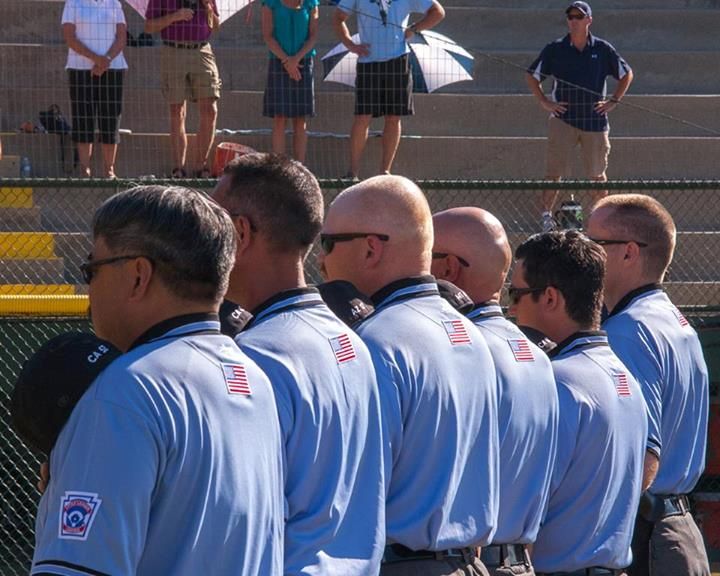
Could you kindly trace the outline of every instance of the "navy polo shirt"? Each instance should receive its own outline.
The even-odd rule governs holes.
[[[630,67],[611,44],[590,34],[584,50],[579,51],[572,45],[569,34],[548,44],[528,69],[528,73],[541,82],[548,76],[552,76],[554,80],[551,99],[556,102],[568,102],[568,110],[558,117],[573,126],[585,131],[601,132],[609,130],[608,116],[597,113],[594,109],[595,103],[606,97],[606,77],[611,76],[620,80],[630,71]]]

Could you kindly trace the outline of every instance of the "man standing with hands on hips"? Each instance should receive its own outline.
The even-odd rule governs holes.
[[[195,148],[195,159],[191,175],[197,177],[209,177],[208,156],[213,143],[217,116],[217,101],[220,97],[221,80],[212,49],[208,41],[212,33],[219,28],[220,22],[215,0],[149,0],[146,12],[145,33],[160,33],[163,41],[160,66],[162,91],[170,109],[170,133],[173,162],[172,177],[177,178],[187,177],[186,164],[187,138],[185,129],[186,107],[187,100],[197,103],[200,119]]]
[[[569,34],[548,44],[527,70],[526,78],[530,90],[550,116],[549,120],[545,179],[558,181],[568,175],[571,155],[576,146],[580,143],[585,176],[594,181],[605,182],[610,148],[608,114],[615,108],[625,94],[633,79],[633,71],[610,43],[591,34],[589,29],[593,19],[590,4],[576,0],[567,7],[566,14]],[[552,211],[558,194],[557,190],[544,190],[542,198],[542,218],[543,232],[555,229]],[[547,76],[553,76],[554,82],[551,97],[546,97],[540,84]],[[611,76],[619,81],[611,98],[606,97],[606,76]],[[592,200],[593,204],[608,193],[604,190],[594,190]]]
[[[334,15],[333,24],[337,35],[349,51],[358,55],[356,89],[355,115],[350,138],[351,155],[350,170],[346,177],[356,179],[359,173],[361,157],[367,141],[370,122],[373,117],[385,117],[382,141],[382,156],[380,173],[390,173],[401,135],[401,116],[414,115],[412,75],[409,62],[409,49],[407,41],[415,33],[430,29],[440,22],[445,16],[444,10],[437,0],[340,0]],[[360,43],[354,43],[345,22],[353,14],[357,15]],[[408,26],[409,16],[413,12],[425,14],[422,19]]]

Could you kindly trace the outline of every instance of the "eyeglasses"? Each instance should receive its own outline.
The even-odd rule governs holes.
[[[124,255],[95,260],[91,260],[89,256],[87,261],[82,263],[79,267],[83,277],[83,279],[86,284],[90,284],[98,268],[102,267],[102,266],[118,262],[128,260],[139,258],[146,258],[152,262],[154,262],[148,256],[142,255]]]
[[[525,287],[527,288],[511,286],[508,289],[508,295],[512,303],[512,304],[516,305],[522,297],[527,294],[531,294],[540,293],[544,291],[547,287],[537,288]]]
[[[586,16],[581,14],[567,14],[567,16],[566,16],[568,20],[582,20],[586,18]]]
[[[389,240],[389,236],[384,234],[368,232],[368,233],[361,232],[355,233],[322,234],[320,234],[320,244],[325,254],[330,254],[334,248],[335,244],[339,242],[346,242],[361,238],[365,238],[371,236],[375,236],[380,240],[384,242]]]
[[[633,240],[626,240],[602,239],[598,239],[590,238],[590,240],[597,244],[601,246],[612,245],[626,244],[633,243],[637,244],[639,247],[647,247],[648,245],[647,243]]]
[[[448,253],[434,252],[432,252],[432,259],[442,259],[447,257],[451,254]],[[465,259],[459,256],[455,255],[454,255],[463,267],[469,267],[470,265]]]

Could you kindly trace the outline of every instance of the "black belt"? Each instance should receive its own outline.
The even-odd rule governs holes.
[[[690,510],[689,501],[687,495],[655,495],[648,492],[644,492],[641,497],[639,507],[639,513],[642,518],[649,522],[655,522],[667,517],[677,515],[683,515]]]
[[[507,567],[521,565],[529,566],[531,565],[526,546],[522,544],[498,544],[496,545],[483,546],[481,550],[481,560],[486,567]]]
[[[588,567],[590,568],[581,569],[570,572],[559,572],[545,573],[537,572],[535,576],[619,576],[625,574],[624,570],[620,569],[613,569],[601,567]]]
[[[461,548],[455,548],[437,551],[423,550],[413,550],[401,544],[390,544],[385,547],[383,559],[383,563],[391,563],[418,560],[442,560],[448,558],[461,558],[466,562],[470,562],[477,556],[476,549],[471,547]]]
[[[208,45],[208,42],[192,43],[179,43],[163,40],[163,44],[169,47],[181,49],[186,49],[190,50],[199,49]]]

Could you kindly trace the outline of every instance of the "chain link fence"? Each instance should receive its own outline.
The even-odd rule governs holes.
[[[116,191],[135,184],[129,181],[100,181],[0,180],[0,405],[0,488],[3,494],[0,521],[0,575],[27,574],[32,551],[34,518],[39,497],[35,485],[41,456],[30,451],[11,430],[7,408],[10,391],[23,361],[48,339],[67,330],[91,330],[87,317],[87,287],[82,283],[79,266],[91,249],[90,225],[95,208]],[[696,489],[695,509],[712,557],[720,561],[720,331],[720,262],[716,256],[720,248],[720,182],[610,182],[611,193],[642,192],[659,199],[673,214],[678,230],[678,248],[668,276],[667,290],[700,332],[711,374],[711,425],[707,472]],[[479,206],[495,214],[503,222],[514,248],[529,235],[540,231],[539,192],[550,184],[546,182],[420,181],[434,212],[456,206]],[[552,185],[560,189],[559,211],[563,201],[575,201],[587,208],[593,183],[567,182]],[[306,272],[309,282],[320,282],[316,246],[307,260]],[[341,181],[322,181],[327,205],[345,185]],[[210,192],[213,180],[181,182]]]

